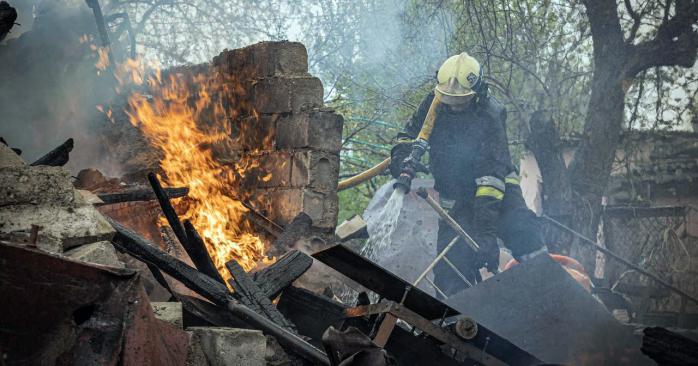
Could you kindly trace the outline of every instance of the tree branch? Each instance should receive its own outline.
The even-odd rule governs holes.
[[[662,22],[654,38],[636,45],[630,45],[628,60],[624,74],[626,78],[633,78],[639,73],[649,68],[663,66],[674,66],[691,67],[695,62],[698,49],[698,33],[692,30],[698,19],[698,1],[678,0],[675,5],[676,15],[670,19]]]

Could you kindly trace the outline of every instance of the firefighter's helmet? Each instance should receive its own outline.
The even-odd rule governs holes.
[[[437,76],[438,83],[434,91],[440,95],[440,100],[446,104],[463,104],[471,100],[482,86],[482,68],[477,60],[465,52],[451,57],[444,62],[438,71]]]

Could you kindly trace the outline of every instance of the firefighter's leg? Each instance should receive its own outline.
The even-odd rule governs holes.
[[[458,293],[469,286],[463,280],[446,261],[442,260],[434,267],[434,282],[436,286],[448,296]],[[477,281],[479,272],[473,269],[471,261],[474,257],[474,252],[464,243],[463,239],[460,239],[451,249],[445,257],[473,284]],[[439,220],[439,226],[437,244],[437,253],[439,253],[458,235],[445,221]],[[468,210],[462,202],[448,212],[467,232],[468,229]]]
[[[502,202],[499,229],[498,227],[499,236],[506,247],[512,251],[512,255],[519,261],[525,260],[532,256],[548,251],[544,244],[539,218],[527,207],[522,195],[518,182],[508,178],[504,197]]]

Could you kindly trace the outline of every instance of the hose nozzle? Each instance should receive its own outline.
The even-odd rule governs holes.
[[[407,173],[404,172],[400,174],[400,176],[395,180],[397,181],[393,184],[393,188],[396,190],[400,190],[406,194],[410,193],[411,183],[413,177],[411,176]]]

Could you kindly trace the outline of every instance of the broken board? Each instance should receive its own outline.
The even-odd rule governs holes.
[[[397,302],[400,302],[409,283],[345,246],[339,244],[313,254],[312,256],[335,270],[378,294],[383,298]],[[409,309],[430,320],[439,319],[446,313],[446,317],[459,313],[447,305],[417,288],[412,288],[405,299],[404,304]]]
[[[461,313],[469,316],[492,331],[500,335],[546,363],[565,364],[622,365],[636,365],[653,364],[650,359],[640,353],[640,339],[633,337],[632,330],[616,321],[608,311],[583,288],[558,264],[548,256],[540,256],[514,267],[449,298],[446,302]]]

